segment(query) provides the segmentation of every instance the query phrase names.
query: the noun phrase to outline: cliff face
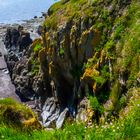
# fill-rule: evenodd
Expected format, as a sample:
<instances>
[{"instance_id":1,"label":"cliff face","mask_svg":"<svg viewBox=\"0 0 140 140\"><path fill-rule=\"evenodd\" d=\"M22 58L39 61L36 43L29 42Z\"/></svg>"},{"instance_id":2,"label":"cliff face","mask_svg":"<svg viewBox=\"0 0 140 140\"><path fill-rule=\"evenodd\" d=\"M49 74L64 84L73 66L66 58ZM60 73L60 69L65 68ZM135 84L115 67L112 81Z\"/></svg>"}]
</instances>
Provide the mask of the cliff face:
<instances>
[{"instance_id":1,"label":"cliff face","mask_svg":"<svg viewBox=\"0 0 140 140\"><path fill-rule=\"evenodd\" d=\"M34 41L24 62L22 60L17 63L14 68L13 79L17 86L21 81L16 82L18 77L25 77L28 79L18 88L27 89L26 84L30 90L35 94L35 98L39 98L43 107L42 112L43 122L47 127L55 120L61 120L63 123L63 119L66 114L72 117L76 117L88 122L96 120L96 122L100 122L108 117L113 115L118 116L120 111L126 106L129 101L129 98L134 95L129 92L131 91L138 90L140 80L139 79L139 53L140 39L139 41L140 33L140 21L139 6L140 4L138 0L130 1L132 0L124 0L123 2L119 0L100 0L96 1L90 0L70 0L66 1L61 1L55 4L48 10L48 14L42 28L42 36ZM24 96L28 98L28 94ZM56 125L59 127L61 123Z\"/></svg>"}]
</instances>

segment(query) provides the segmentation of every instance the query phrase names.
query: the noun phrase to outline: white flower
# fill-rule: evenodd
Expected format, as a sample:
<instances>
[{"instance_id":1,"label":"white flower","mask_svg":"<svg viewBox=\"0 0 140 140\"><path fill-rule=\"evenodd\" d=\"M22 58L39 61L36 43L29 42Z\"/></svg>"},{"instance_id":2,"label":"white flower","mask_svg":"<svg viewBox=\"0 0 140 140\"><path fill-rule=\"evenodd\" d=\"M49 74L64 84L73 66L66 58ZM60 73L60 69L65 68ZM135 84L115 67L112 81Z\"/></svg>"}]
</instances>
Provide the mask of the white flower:
<instances>
[{"instance_id":1,"label":"white flower","mask_svg":"<svg viewBox=\"0 0 140 140\"><path fill-rule=\"evenodd\" d=\"M104 128L103 124L101 127Z\"/></svg>"},{"instance_id":2,"label":"white flower","mask_svg":"<svg viewBox=\"0 0 140 140\"><path fill-rule=\"evenodd\" d=\"M98 126L95 127L98 128Z\"/></svg>"},{"instance_id":3,"label":"white flower","mask_svg":"<svg viewBox=\"0 0 140 140\"><path fill-rule=\"evenodd\" d=\"M116 128L119 129L119 127Z\"/></svg>"},{"instance_id":4,"label":"white flower","mask_svg":"<svg viewBox=\"0 0 140 140\"><path fill-rule=\"evenodd\" d=\"M111 123L110 121L110 125L113 125L112 121Z\"/></svg>"},{"instance_id":5,"label":"white flower","mask_svg":"<svg viewBox=\"0 0 140 140\"><path fill-rule=\"evenodd\" d=\"M112 127L114 128L116 126L113 125Z\"/></svg>"}]
</instances>

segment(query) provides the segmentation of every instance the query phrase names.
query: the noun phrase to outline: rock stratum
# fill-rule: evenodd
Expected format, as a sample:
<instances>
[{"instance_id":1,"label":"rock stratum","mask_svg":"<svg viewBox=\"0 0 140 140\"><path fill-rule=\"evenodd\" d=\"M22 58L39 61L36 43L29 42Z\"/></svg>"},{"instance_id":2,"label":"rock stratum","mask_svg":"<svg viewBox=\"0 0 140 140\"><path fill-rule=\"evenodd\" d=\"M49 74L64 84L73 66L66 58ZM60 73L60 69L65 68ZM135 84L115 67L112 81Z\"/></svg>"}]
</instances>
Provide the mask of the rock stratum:
<instances>
[{"instance_id":1,"label":"rock stratum","mask_svg":"<svg viewBox=\"0 0 140 140\"><path fill-rule=\"evenodd\" d=\"M34 101L35 106L32 108L39 110L40 119L45 127L55 127L60 128L66 119L70 121L75 119L85 121L89 126L94 122L99 123L103 122L112 116L117 118L126 115L130 108L127 105L131 97L137 95L137 99L139 99L140 74L139 69L140 60L139 55L139 48L140 44L139 40L140 34L140 24L139 20L140 16L138 8L140 4L139 0L126 0L122 1L118 0L100 0L96 1L90 0L62 0L55 4L50 8L43 24L38 30L40 37L32 42L30 38L30 34L21 28L15 29L7 29L6 36L4 41L7 49L10 50L7 60L12 80L16 88L16 91L20 97L25 101Z\"/></svg>"}]
</instances>

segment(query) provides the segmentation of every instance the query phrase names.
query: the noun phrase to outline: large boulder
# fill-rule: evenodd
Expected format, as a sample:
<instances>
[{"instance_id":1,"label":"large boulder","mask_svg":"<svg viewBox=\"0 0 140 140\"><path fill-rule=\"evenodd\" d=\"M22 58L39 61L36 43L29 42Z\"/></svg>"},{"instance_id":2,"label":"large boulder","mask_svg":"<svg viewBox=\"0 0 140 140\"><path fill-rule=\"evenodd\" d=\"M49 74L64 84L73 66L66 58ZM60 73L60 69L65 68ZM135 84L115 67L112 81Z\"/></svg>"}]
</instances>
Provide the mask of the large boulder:
<instances>
[{"instance_id":1,"label":"large boulder","mask_svg":"<svg viewBox=\"0 0 140 140\"><path fill-rule=\"evenodd\" d=\"M30 33L26 32L27 31L22 31L18 41L19 45L19 51L23 51L25 49L32 43L32 39L30 37Z\"/></svg>"},{"instance_id":2,"label":"large boulder","mask_svg":"<svg viewBox=\"0 0 140 140\"><path fill-rule=\"evenodd\" d=\"M32 43L32 38L31 40L30 35L27 31L26 32L22 26L17 27L19 28L11 27L7 28L7 30L5 34L4 43L6 47L7 48L11 48L12 46L16 48L20 48L21 51L27 47Z\"/></svg>"}]
</instances>

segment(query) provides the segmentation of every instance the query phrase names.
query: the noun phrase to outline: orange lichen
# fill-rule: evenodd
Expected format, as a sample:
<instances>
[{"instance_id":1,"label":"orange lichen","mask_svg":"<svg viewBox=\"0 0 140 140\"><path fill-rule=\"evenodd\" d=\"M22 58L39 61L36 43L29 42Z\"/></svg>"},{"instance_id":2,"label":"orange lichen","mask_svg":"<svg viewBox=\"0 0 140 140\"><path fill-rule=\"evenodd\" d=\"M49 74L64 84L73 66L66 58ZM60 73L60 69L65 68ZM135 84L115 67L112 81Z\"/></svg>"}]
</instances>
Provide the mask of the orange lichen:
<instances>
[{"instance_id":1,"label":"orange lichen","mask_svg":"<svg viewBox=\"0 0 140 140\"><path fill-rule=\"evenodd\" d=\"M97 84L98 83L94 82L93 87L93 91L96 92L97 88Z\"/></svg>"},{"instance_id":2,"label":"orange lichen","mask_svg":"<svg viewBox=\"0 0 140 140\"><path fill-rule=\"evenodd\" d=\"M99 71L97 71L97 70L93 68L94 69L90 68L87 68L85 71L85 72L81 78L83 81L83 79L92 78L95 76L99 76Z\"/></svg>"},{"instance_id":3,"label":"orange lichen","mask_svg":"<svg viewBox=\"0 0 140 140\"><path fill-rule=\"evenodd\" d=\"M34 117L32 118L28 119L30 120L25 120L22 122L25 129L26 128L31 128L35 127L37 129L43 128L42 127L38 120Z\"/></svg>"}]
</instances>

